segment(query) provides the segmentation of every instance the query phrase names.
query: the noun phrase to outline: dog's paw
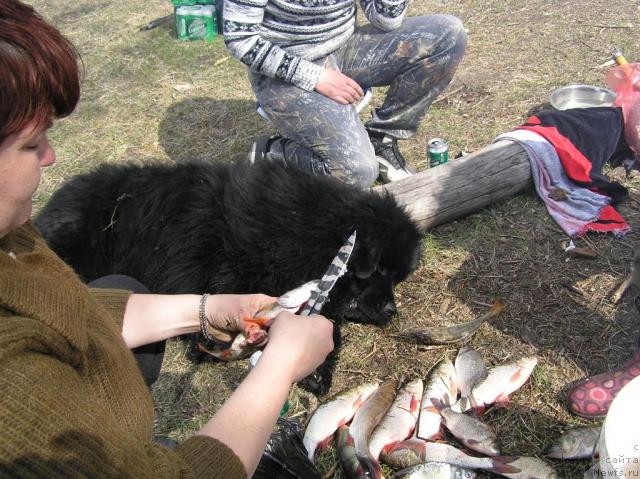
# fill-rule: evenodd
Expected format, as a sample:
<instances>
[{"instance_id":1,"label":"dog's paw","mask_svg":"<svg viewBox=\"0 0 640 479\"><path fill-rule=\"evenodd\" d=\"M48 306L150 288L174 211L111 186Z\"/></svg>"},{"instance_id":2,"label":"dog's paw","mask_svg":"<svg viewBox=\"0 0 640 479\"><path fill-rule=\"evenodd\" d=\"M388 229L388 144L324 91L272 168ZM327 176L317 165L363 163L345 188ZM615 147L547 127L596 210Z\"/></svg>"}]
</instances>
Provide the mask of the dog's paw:
<instances>
[{"instance_id":1,"label":"dog's paw","mask_svg":"<svg viewBox=\"0 0 640 479\"><path fill-rule=\"evenodd\" d=\"M299 382L299 384L302 388L318 397L323 396L329 392L332 380L332 375L331 371L324 371L316 370L316 371Z\"/></svg>"}]
</instances>

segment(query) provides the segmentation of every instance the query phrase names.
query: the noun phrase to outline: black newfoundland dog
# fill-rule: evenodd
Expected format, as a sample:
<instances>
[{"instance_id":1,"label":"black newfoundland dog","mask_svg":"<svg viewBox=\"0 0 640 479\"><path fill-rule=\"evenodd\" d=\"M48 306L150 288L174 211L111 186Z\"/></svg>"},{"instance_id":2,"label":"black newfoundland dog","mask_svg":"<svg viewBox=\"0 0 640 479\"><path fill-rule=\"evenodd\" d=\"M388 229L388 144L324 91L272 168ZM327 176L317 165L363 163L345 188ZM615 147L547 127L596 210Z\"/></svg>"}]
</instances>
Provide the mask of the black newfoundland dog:
<instances>
[{"instance_id":1,"label":"black newfoundland dog","mask_svg":"<svg viewBox=\"0 0 640 479\"><path fill-rule=\"evenodd\" d=\"M357 228L357 242L346 274L336 284L322 313L337 322L348 321L384 325L397 313L392 289L415 269L420 257L421 233L405 212L390 196L348 186L332 178L311 176L293 167L271 162L253 164L192 162L177 164L136 164L104 165L89 173L73 177L54 194L35 222L52 249L87 282L107 274L126 274L139 280L155 293L264 293L276 296L322 275L350 232ZM331 382L331 361L307 387L318 394L325 393Z\"/></svg>"}]
</instances>

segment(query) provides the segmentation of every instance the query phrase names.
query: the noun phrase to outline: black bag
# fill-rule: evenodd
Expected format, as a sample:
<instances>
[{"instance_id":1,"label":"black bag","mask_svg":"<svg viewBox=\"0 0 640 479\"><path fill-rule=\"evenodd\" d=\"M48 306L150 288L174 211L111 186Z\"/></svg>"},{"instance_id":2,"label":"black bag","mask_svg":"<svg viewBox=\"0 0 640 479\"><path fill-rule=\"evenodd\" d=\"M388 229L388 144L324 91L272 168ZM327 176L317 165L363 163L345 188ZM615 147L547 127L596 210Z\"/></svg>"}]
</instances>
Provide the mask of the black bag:
<instances>
[{"instance_id":1,"label":"black bag","mask_svg":"<svg viewBox=\"0 0 640 479\"><path fill-rule=\"evenodd\" d=\"M296 422L280 417L277 422L271 435L256 471L252 479L321 479L321 476L313 464L308 458L306 449L303 444L303 437L299 426Z\"/></svg>"}]
</instances>

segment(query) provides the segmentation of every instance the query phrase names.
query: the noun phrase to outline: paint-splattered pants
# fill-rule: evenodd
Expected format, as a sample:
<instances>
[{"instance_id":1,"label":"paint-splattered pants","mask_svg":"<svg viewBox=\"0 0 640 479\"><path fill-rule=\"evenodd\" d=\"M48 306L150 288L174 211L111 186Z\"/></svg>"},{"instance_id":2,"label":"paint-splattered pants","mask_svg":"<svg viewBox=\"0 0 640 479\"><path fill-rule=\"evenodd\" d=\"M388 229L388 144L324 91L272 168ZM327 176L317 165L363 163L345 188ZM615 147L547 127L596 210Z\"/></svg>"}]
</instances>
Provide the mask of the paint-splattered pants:
<instances>
[{"instance_id":1,"label":"paint-splattered pants","mask_svg":"<svg viewBox=\"0 0 640 479\"><path fill-rule=\"evenodd\" d=\"M450 15L433 15L424 17L407 17L398 29L386 33L369 25L358 28L347 43L326 58L318 59L316 63L336 68L353 79L363 88L390 86L383 105L375 110L372 119L363 125L353 105L343 105L315 91L309 92L285 82L250 72L250 80L257 99L283 137L272 143L268 157L298 164L305 170L316 174L335 176L348 183L367 187L373 184L378 175L378 164L367 131L379 132L397 139L407 139L415 133L428 108L450 82L466 48L466 34L460 21Z\"/></svg>"}]
</instances>

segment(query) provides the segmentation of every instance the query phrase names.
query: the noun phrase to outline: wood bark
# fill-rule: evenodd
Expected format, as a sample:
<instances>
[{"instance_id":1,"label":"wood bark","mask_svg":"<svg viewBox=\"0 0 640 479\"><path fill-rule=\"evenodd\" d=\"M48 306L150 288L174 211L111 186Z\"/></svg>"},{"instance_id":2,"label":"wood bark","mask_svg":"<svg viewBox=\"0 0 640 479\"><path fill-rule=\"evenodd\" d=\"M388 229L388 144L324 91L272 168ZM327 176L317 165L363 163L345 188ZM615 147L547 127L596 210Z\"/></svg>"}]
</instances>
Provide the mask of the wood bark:
<instances>
[{"instance_id":1,"label":"wood bark","mask_svg":"<svg viewBox=\"0 0 640 479\"><path fill-rule=\"evenodd\" d=\"M501 141L449 162L420 172L411 177L378 187L375 190L386 190L396 198L400 204L404 206L411 217L423 230L451 221L477 211L491 204L512 196L532 186L532 174L527 154L518 144L510 141Z\"/></svg>"}]
</instances>

